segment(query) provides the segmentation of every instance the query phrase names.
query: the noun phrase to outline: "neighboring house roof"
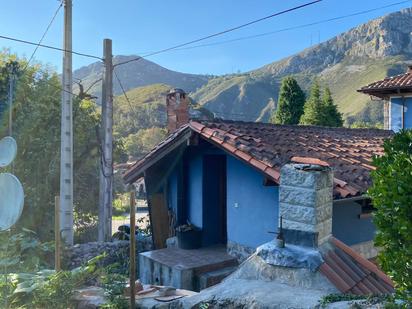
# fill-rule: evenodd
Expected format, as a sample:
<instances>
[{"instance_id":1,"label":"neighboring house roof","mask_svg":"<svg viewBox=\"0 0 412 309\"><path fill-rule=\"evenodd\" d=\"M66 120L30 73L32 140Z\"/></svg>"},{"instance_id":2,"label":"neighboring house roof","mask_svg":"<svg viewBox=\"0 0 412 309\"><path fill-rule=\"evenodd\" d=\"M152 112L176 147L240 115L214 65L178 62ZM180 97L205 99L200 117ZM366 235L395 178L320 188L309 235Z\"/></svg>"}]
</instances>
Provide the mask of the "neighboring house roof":
<instances>
[{"instance_id":1,"label":"neighboring house roof","mask_svg":"<svg viewBox=\"0 0 412 309\"><path fill-rule=\"evenodd\" d=\"M394 293L394 288L391 279L374 264L361 256L348 246L332 236L329 242L332 248L324 254L323 253L324 262L320 267L320 272L327 277L330 281L340 292L360 295L383 294Z\"/></svg>"},{"instance_id":2,"label":"neighboring house roof","mask_svg":"<svg viewBox=\"0 0 412 309\"><path fill-rule=\"evenodd\" d=\"M412 69L410 66L406 73L390 77L386 77L386 78L382 80L376 81L370 84L359 89L358 92L366 93L367 94L372 95L383 98L391 94L395 94L399 93L399 94L408 92L412 92Z\"/></svg>"},{"instance_id":3,"label":"neighboring house roof","mask_svg":"<svg viewBox=\"0 0 412 309\"><path fill-rule=\"evenodd\" d=\"M265 174L269 178L279 184L280 179L280 168L285 164L293 160L297 162L305 161L316 162L331 166L334 172L334 198L343 198L355 196L365 193L371 182L369 175L370 170L375 169L371 164L373 155L381 155L383 151L383 141L392 135L391 131L372 129L355 129L306 126L278 125L262 123L217 120L219 121L193 121L174 132L143 158L130 167L124 176L124 180L129 184L142 175L145 170L159 160L167 153L188 140L192 134L198 134L204 139L210 142Z\"/></svg>"}]
</instances>

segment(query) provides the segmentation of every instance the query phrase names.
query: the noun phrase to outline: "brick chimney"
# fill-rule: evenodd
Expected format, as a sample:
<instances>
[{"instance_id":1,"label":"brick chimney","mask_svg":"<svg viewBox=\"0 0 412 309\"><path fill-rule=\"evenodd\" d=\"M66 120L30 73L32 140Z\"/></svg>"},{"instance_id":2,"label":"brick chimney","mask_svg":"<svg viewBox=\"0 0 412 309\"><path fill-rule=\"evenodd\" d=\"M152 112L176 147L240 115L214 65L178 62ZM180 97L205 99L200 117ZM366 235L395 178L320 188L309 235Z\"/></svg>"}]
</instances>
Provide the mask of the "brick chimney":
<instances>
[{"instance_id":1,"label":"brick chimney","mask_svg":"<svg viewBox=\"0 0 412 309\"><path fill-rule=\"evenodd\" d=\"M171 133L177 130L181 126L189 122L189 99L184 91L185 90L175 88L170 90L169 94L167 94L166 98L167 120L167 125L168 133Z\"/></svg>"},{"instance_id":2,"label":"brick chimney","mask_svg":"<svg viewBox=\"0 0 412 309\"><path fill-rule=\"evenodd\" d=\"M305 246L317 247L325 243L332 234L333 187L333 173L330 167L312 164L286 164L281 170L279 193L279 212L283 219L283 235L286 243Z\"/></svg>"}]
</instances>

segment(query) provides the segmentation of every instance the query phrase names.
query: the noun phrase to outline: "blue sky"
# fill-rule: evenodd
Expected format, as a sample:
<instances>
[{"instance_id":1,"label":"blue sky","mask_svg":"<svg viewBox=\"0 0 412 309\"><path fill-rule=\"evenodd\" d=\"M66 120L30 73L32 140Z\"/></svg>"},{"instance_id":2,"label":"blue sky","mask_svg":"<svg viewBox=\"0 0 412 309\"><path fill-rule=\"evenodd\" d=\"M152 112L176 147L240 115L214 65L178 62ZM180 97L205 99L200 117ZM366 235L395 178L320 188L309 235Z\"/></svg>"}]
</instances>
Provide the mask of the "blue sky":
<instances>
[{"instance_id":1,"label":"blue sky","mask_svg":"<svg viewBox=\"0 0 412 309\"><path fill-rule=\"evenodd\" d=\"M102 52L102 39L112 38L114 54L130 55L154 51L188 41L244 23L310 1L308 0L204 0L73 0L73 50L101 56ZM319 41L323 41L366 21L412 5L412 1L365 14L340 20L258 38L199 48L175 51L153 57L148 59L170 69L184 72L218 74L243 72L254 69L297 52ZM211 43L273 31L387 5L402 0L324 0L319 3L210 40L202 44ZM20 0L6 1L1 2L0 19L0 35L9 36L34 41L38 41L59 4L58 0ZM62 47L63 19L62 9L43 43ZM36 60L52 65L60 72L61 66L61 52L39 49L35 56ZM0 46L11 50L21 56L29 57L35 47L0 39ZM73 62L74 69L95 61L91 59L75 56Z\"/></svg>"}]
</instances>

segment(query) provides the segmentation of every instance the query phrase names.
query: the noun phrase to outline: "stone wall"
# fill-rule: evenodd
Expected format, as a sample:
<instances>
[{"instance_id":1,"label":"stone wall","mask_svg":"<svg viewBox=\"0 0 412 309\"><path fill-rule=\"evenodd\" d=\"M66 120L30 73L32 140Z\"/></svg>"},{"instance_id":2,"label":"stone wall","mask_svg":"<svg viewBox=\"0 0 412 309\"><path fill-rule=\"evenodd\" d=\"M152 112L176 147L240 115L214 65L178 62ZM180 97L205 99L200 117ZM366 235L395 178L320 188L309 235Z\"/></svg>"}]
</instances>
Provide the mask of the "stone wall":
<instances>
[{"instance_id":1,"label":"stone wall","mask_svg":"<svg viewBox=\"0 0 412 309\"><path fill-rule=\"evenodd\" d=\"M63 253L63 264L65 268L72 269L85 264L89 260L104 253L107 255L104 259L102 264L106 266L114 263L118 263L125 266L128 265L129 257L129 241L116 241L112 242L91 242L82 244L78 244L65 249ZM137 253L152 250L152 239L149 235L148 237L139 237L136 245ZM138 254L136 254L136 261L138 261Z\"/></svg>"},{"instance_id":2,"label":"stone wall","mask_svg":"<svg viewBox=\"0 0 412 309\"><path fill-rule=\"evenodd\" d=\"M280 214L283 218L283 228L289 230L305 232L315 235L316 241L314 242L315 246L320 245L326 241L328 237L332 235L333 186L333 174L330 168L318 165L302 164L288 164L281 168L281 181L279 189L279 204Z\"/></svg>"},{"instance_id":3,"label":"stone wall","mask_svg":"<svg viewBox=\"0 0 412 309\"><path fill-rule=\"evenodd\" d=\"M253 254L254 254L255 250L254 248L238 244L238 243L228 241L227 246L227 250L228 254L236 258L239 262L240 263L244 261L248 258Z\"/></svg>"}]
</instances>

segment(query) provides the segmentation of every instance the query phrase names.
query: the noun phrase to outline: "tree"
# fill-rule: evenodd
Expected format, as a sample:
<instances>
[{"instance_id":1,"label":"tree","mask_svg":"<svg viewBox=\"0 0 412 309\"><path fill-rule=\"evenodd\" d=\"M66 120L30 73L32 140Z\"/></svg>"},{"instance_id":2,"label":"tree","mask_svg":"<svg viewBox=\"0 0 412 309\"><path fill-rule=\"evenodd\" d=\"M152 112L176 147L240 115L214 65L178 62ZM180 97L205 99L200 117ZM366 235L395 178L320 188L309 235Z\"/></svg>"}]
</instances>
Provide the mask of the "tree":
<instances>
[{"instance_id":1,"label":"tree","mask_svg":"<svg viewBox=\"0 0 412 309\"><path fill-rule=\"evenodd\" d=\"M342 114L339 112L337 107L333 100L330 90L327 86L324 90L323 95L323 100L322 98L324 111L323 120L323 124L324 126L335 127L342 127L343 123Z\"/></svg>"},{"instance_id":2,"label":"tree","mask_svg":"<svg viewBox=\"0 0 412 309\"><path fill-rule=\"evenodd\" d=\"M400 296L405 299L408 303L412 303L412 195L412 130L404 130L395 135L393 138L384 142L384 155L380 157L375 157L373 161L376 170L371 173L373 184L368 192L376 209L373 220L377 228L377 233L375 241L376 246L382 248L378 256L378 260L382 268L392 279L395 283L396 289Z\"/></svg>"},{"instance_id":3,"label":"tree","mask_svg":"<svg viewBox=\"0 0 412 309\"><path fill-rule=\"evenodd\" d=\"M40 236L41 240L53 239L54 215L54 197L59 193L60 145L60 107L61 89L59 75L39 64L28 66L26 70L19 75L16 85L13 113L13 137L17 140L18 150L13 173L19 178L23 185L25 193L25 203L23 213L16 227L23 227L33 230ZM73 102L74 134L74 193L75 223L78 227L81 222L93 222L97 216L99 170L99 144L96 133L99 123L99 116L95 103L90 101L81 101L75 98ZM0 137L7 135L7 114L0 123ZM0 68L9 61L9 56L5 53L0 53ZM26 65L26 61L21 59L17 61L23 69ZM6 82L7 78L0 78L0 82Z\"/></svg>"},{"instance_id":4,"label":"tree","mask_svg":"<svg viewBox=\"0 0 412 309\"><path fill-rule=\"evenodd\" d=\"M313 125L333 127L341 127L343 124L342 116L337 107L334 103L331 93L328 87L326 87L321 98L321 88L319 84L318 80L315 80L312 86L309 98L305 103L304 112L300 120L300 124L307 125Z\"/></svg>"},{"instance_id":5,"label":"tree","mask_svg":"<svg viewBox=\"0 0 412 309\"><path fill-rule=\"evenodd\" d=\"M304 112L300 119L300 124L307 125L323 125L323 103L321 99L321 93L320 86L318 80L315 80L311 88L310 94L308 99L304 105Z\"/></svg>"},{"instance_id":6,"label":"tree","mask_svg":"<svg viewBox=\"0 0 412 309\"><path fill-rule=\"evenodd\" d=\"M133 133L124 138L124 143L125 151L127 155L137 159L140 158L149 152L156 145L162 141L166 137L167 133L166 129L155 127L151 127L151 128L139 130L137 133Z\"/></svg>"},{"instance_id":7,"label":"tree","mask_svg":"<svg viewBox=\"0 0 412 309\"><path fill-rule=\"evenodd\" d=\"M273 123L280 124L298 124L301 117L303 113L303 109L305 102L305 95L295 79L289 76L282 79L278 100L278 105L276 110L271 120Z\"/></svg>"}]
</instances>

